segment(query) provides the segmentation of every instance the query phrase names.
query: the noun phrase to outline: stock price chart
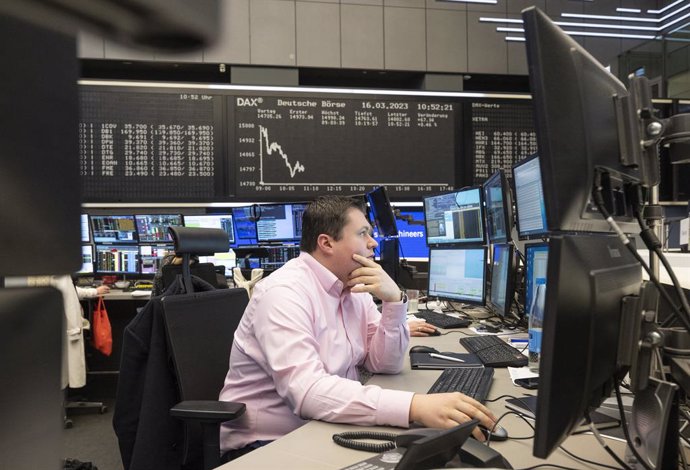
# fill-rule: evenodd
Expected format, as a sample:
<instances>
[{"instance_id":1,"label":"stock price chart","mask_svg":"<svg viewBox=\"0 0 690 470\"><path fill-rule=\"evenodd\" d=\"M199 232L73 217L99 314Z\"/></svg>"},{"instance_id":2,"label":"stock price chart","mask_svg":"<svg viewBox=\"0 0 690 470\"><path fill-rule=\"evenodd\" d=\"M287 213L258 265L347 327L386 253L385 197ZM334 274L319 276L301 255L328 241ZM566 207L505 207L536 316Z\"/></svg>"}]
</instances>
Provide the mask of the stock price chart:
<instances>
[{"instance_id":1,"label":"stock price chart","mask_svg":"<svg viewBox=\"0 0 690 470\"><path fill-rule=\"evenodd\" d=\"M294 199L302 197L311 198L320 194L360 194L380 185L386 185L391 195L399 197L414 196L451 189L455 182L457 102L425 101L424 97L388 99L374 96L348 97L264 96L249 95L233 97L229 107L232 125L231 137L235 164L235 196L242 198Z\"/></svg>"}]
</instances>

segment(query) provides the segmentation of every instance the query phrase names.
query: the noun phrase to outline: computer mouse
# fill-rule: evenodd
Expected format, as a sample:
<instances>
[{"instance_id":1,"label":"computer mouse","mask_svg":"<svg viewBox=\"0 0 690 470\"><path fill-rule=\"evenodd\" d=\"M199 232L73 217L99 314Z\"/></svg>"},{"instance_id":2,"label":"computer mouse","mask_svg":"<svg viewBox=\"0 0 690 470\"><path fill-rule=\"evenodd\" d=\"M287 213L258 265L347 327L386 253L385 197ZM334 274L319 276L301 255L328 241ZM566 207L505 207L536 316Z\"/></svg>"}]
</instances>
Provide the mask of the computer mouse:
<instances>
[{"instance_id":1,"label":"computer mouse","mask_svg":"<svg viewBox=\"0 0 690 470\"><path fill-rule=\"evenodd\" d=\"M496 425L491 433L491 441L499 442L507 440L509 437L507 431L503 427ZM490 433L488 429L480 425L478 427L483 434L486 439L488 439Z\"/></svg>"},{"instance_id":2,"label":"computer mouse","mask_svg":"<svg viewBox=\"0 0 690 470\"><path fill-rule=\"evenodd\" d=\"M441 332L437 329L436 329L432 332L426 334L429 336L440 336L441 334Z\"/></svg>"},{"instance_id":3,"label":"computer mouse","mask_svg":"<svg viewBox=\"0 0 690 470\"><path fill-rule=\"evenodd\" d=\"M439 353L439 351L434 348L428 346L418 345L411 348L410 347L409 353Z\"/></svg>"}]
</instances>

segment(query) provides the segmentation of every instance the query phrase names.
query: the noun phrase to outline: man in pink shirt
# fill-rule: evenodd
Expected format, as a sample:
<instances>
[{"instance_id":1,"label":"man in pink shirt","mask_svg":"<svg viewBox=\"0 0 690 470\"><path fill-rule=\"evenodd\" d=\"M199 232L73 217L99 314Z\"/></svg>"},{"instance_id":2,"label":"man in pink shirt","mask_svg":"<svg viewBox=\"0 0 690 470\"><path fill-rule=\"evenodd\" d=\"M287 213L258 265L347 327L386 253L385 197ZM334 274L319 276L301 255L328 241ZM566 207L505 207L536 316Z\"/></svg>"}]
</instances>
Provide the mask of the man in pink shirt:
<instances>
[{"instance_id":1,"label":"man in pink shirt","mask_svg":"<svg viewBox=\"0 0 690 470\"><path fill-rule=\"evenodd\" d=\"M372 229L361 206L352 198L330 196L317 198L304 212L300 255L257 284L236 333L230 357L230 366L219 400L242 402L248 407L241 419L223 424L220 435L222 452L232 459L286 434L313 419L344 423L406 427L413 421L428 427L448 428L475 418L488 428L493 427L496 417L478 402L459 393L424 394L384 389L374 385L361 385L356 366L363 366L371 372L393 374L401 371L409 340L404 296L395 283L373 259L377 243L372 237ZM382 312L377 311L371 293L383 301ZM473 435L483 440L479 429Z\"/></svg>"}]
</instances>

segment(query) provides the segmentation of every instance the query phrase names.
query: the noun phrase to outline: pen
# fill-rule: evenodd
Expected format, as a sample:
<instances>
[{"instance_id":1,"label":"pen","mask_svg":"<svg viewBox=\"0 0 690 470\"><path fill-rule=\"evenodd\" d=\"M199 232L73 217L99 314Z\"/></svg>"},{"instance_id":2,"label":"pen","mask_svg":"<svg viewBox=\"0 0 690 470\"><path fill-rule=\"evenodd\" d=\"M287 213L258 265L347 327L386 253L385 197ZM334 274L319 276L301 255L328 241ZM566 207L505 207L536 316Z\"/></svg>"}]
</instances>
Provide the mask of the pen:
<instances>
[{"instance_id":1,"label":"pen","mask_svg":"<svg viewBox=\"0 0 690 470\"><path fill-rule=\"evenodd\" d=\"M440 354L434 353L429 353L429 356L432 357L446 360L455 362L459 362L464 363L465 361L461 359Z\"/></svg>"}]
</instances>

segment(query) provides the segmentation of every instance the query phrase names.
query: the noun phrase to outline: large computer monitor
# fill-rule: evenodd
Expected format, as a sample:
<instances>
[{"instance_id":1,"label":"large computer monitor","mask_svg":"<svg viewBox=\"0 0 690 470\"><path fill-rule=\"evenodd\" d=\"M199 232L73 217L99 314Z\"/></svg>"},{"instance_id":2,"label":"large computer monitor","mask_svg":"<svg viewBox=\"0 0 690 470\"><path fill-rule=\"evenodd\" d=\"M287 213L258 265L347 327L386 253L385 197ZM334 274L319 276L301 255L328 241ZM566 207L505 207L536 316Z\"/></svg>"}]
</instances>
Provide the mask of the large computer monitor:
<instances>
[{"instance_id":1,"label":"large computer monitor","mask_svg":"<svg viewBox=\"0 0 690 470\"><path fill-rule=\"evenodd\" d=\"M77 274L83 274L94 275L94 263L93 246L89 244L83 244L82 247L82 265Z\"/></svg>"},{"instance_id":2,"label":"large computer monitor","mask_svg":"<svg viewBox=\"0 0 690 470\"><path fill-rule=\"evenodd\" d=\"M178 214L139 214L135 216L136 220L137 230L140 243L159 243L172 242L172 236L167 227L174 226L183 226L183 222L182 215Z\"/></svg>"},{"instance_id":3,"label":"large computer monitor","mask_svg":"<svg viewBox=\"0 0 690 470\"><path fill-rule=\"evenodd\" d=\"M484 231L481 187L474 187L432 196L424 197L424 207L427 237L427 244L431 246L464 244L483 244L485 240Z\"/></svg>"},{"instance_id":4,"label":"large computer monitor","mask_svg":"<svg viewBox=\"0 0 690 470\"><path fill-rule=\"evenodd\" d=\"M432 248L430 251L428 283L428 297L480 305L485 305L486 265L486 249L482 247L462 248Z\"/></svg>"},{"instance_id":5,"label":"large computer monitor","mask_svg":"<svg viewBox=\"0 0 690 470\"><path fill-rule=\"evenodd\" d=\"M233 218L232 214L210 214L206 215L185 215L184 218L185 227L195 227L216 228L223 229L228 235L230 244L235 244L235 239L233 222Z\"/></svg>"},{"instance_id":6,"label":"large computer monitor","mask_svg":"<svg viewBox=\"0 0 690 470\"><path fill-rule=\"evenodd\" d=\"M89 243L91 240L89 223L89 219L87 214L81 214L81 243Z\"/></svg>"},{"instance_id":7,"label":"large computer monitor","mask_svg":"<svg viewBox=\"0 0 690 470\"><path fill-rule=\"evenodd\" d=\"M306 203L290 203L286 204L269 204L256 206L256 234L258 242L277 242L300 241L302 233L302 219L304 211L306 207Z\"/></svg>"},{"instance_id":8,"label":"large computer monitor","mask_svg":"<svg viewBox=\"0 0 690 470\"><path fill-rule=\"evenodd\" d=\"M596 408L610 395L615 381L621 380L627 371L619 369L617 365L620 332L622 327L622 300L624 296L638 295L642 280L641 266L616 235L600 234L557 235L550 238L547 271L548 287L545 294L544 316L539 371L540 376L538 394L535 437L533 451L536 457L546 458L578 427L587 412Z\"/></svg>"},{"instance_id":9,"label":"large computer monitor","mask_svg":"<svg viewBox=\"0 0 690 470\"><path fill-rule=\"evenodd\" d=\"M93 237L94 243L137 243L137 233L134 216L132 215L90 215Z\"/></svg>"},{"instance_id":10,"label":"large computer monitor","mask_svg":"<svg viewBox=\"0 0 690 470\"><path fill-rule=\"evenodd\" d=\"M489 242L494 243L504 243L510 241L513 224L513 211L511 190L505 173L501 168L485 181L482 186L486 208L487 230L487 234Z\"/></svg>"},{"instance_id":11,"label":"large computer monitor","mask_svg":"<svg viewBox=\"0 0 690 470\"><path fill-rule=\"evenodd\" d=\"M510 314L513 299L515 291L515 267L516 263L515 258L514 245L505 243L503 244L494 244L491 265L491 275L490 294L487 300L487 305L492 312L500 317L504 317Z\"/></svg>"},{"instance_id":12,"label":"large computer monitor","mask_svg":"<svg viewBox=\"0 0 690 470\"><path fill-rule=\"evenodd\" d=\"M525 245L525 270L524 274L525 284L525 303L524 301L525 314L528 316L532 310L534 303L537 288L540 284L546 286L546 280L548 261L548 243L534 243Z\"/></svg>"},{"instance_id":13,"label":"large computer monitor","mask_svg":"<svg viewBox=\"0 0 690 470\"><path fill-rule=\"evenodd\" d=\"M639 231L631 211L627 187L631 184L650 186L658 183L659 175L656 145L642 150L641 124L637 114L639 106L652 109L651 98L631 94L617 78L537 8L530 8L523 11L530 84L534 107L538 146L541 159L541 171L546 197L546 209L548 228L552 231L611 232L609 225L592 202L592 191L595 186L602 186L602 198L611 204L609 210L624 231ZM646 98L648 102L635 103Z\"/></svg>"},{"instance_id":14,"label":"large computer monitor","mask_svg":"<svg viewBox=\"0 0 690 470\"><path fill-rule=\"evenodd\" d=\"M539 157L535 154L517 163L512 169L515 192L517 228L518 234L520 239L540 238L548 234L548 227L546 217L546 209Z\"/></svg>"},{"instance_id":15,"label":"large computer monitor","mask_svg":"<svg viewBox=\"0 0 690 470\"><path fill-rule=\"evenodd\" d=\"M136 274L139 272L138 261L139 248L135 245L96 245L96 255L94 260L95 264L95 269L98 274Z\"/></svg>"},{"instance_id":16,"label":"large computer monitor","mask_svg":"<svg viewBox=\"0 0 690 470\"><path fill-rule=\"evenodd\" d=\"M429 255L429 249L426 243L426 233L424 221L424 216L422 207L397 207L396 223L398 230L399 252L399 258L411 261L428 261ZM385 237L374 228L374 237L380 245Z\"/></svg>"},{"instance_id":17,"label":"large computer monitor","mask_svg":"<svg viewBox=\"0 0 690 470\"><path fill-rule=\"evenodd\" d=\"M366 194L366 199L369 205L372 216L379 233L384 237L391 237L399 235L394 212L385 186L379 186Z\"/></svg>"}]
</instances>

